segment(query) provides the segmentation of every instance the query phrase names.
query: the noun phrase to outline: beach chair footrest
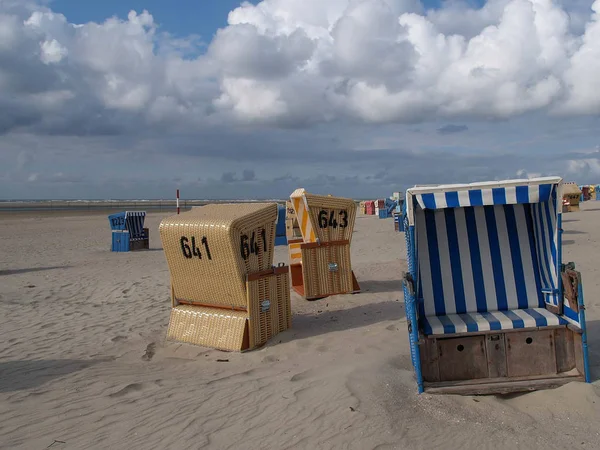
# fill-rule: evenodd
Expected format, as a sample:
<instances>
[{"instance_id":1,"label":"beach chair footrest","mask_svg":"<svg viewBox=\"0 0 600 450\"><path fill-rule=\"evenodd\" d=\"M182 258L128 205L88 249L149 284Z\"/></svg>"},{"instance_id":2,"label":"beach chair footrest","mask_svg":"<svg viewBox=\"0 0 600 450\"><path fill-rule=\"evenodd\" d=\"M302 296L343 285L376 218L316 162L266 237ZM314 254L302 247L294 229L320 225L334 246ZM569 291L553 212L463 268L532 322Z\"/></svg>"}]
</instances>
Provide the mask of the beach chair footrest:
<instances>
[{"instance_id":1,"label":"beach chair footrest","mask_svg":"<svg viewBox=\"0 0 600 450\"><path fill-rule=\"evenodd\" d=\"M504 394L533 391L538 390L555 388L574 381L584 381L584 377L575 371L571 373L557 374L556 376L545 377L511 378L505 379L487 380L481 383L425 383L424 392L430 394L478 395Z\"/></svg>"},{"instance_id":2,"label":"beach chair footrest","mask_svg":"<svg viewBox=\"0 0 600 450\"><path fill-rule=\"evenodd\" d=\"M291 310L288 267L284 266L248 275L246 281L248 306L243 310L190 303L180 300L174 299L167 335L168 340L181 342L228 351L240 351L251 350L263 345L274 336L291 327Z\"/></svg>"},{"instance_id":3,"label":"beach chair footrest","mask_svg":"<svg viewBox=\"0 0 600 450\"><path fill-rule=\"evenodd\" d=\"M474 392L498 389L503 392L514 388L503 385L507 383L519 382L514 391L529 390L526 382L530 381L536 386L543 380L549 380L548 385L554 385L564 378L582 377L584 373L581 334L565 325L556 326L481 332L477 333L460 333L449 336L426 336L419 345L422 374L426 389L442 392L441 388L451 387L458 393L469 393L469 386L490 384L484 388L477 388Z\"/></svg>"}]
</instances>

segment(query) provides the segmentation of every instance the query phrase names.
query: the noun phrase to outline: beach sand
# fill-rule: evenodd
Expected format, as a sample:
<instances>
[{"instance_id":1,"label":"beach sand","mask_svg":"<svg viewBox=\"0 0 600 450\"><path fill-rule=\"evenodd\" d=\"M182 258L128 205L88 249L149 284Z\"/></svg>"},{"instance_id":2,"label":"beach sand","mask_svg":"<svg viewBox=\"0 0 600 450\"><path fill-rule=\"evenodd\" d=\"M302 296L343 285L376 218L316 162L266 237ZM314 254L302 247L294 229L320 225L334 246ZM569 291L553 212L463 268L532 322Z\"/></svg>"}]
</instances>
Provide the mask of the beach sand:
<instances>
[{"instance_id":1,"label":"beach sand","mask_svg":"<svg viewBox=\"0 0 600 450\"><path fill-rule=\"evenodd\" d=\"M170 306L169 274L158 234L159 221L168 214L149 214L146 220L151 232L150 252L110 253L110 229L105 215L22 213L0 216L0 448L5 449L299 449L600 449L600 400L597 384L572 383L557 389L510 396L465 396L417 395L410 359L400 277L406 266L404 235L393 231L393 221L359 215L352 246L353 265L363 293L307 302L292 293L293 327L259 350L241 354L165 342ZM600 202L585 202L581 212L564 214L564 261L575 261L584 281L593 380L600 376L600 276L598 272L600 249ZM287 262L287 248L277 246L275 262Z\"/></svg>"}]
</instances>

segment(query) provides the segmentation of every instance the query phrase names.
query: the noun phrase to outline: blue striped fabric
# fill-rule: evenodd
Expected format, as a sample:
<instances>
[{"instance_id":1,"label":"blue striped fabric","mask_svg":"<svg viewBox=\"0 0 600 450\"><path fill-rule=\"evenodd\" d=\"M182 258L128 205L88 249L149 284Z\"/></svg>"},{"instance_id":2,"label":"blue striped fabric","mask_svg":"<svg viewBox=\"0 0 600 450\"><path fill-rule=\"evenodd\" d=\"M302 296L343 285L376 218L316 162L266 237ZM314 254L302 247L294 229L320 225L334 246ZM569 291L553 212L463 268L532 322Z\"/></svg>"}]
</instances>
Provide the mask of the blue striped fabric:
<instances>
[{"instance_id":1,"label":"blue striped fabric","mask_svg":"<svg viewBox=\"0 0 600 450\"><path fill-rule=\"evenodd\" d=\"M505 204L501 205L457 208L416 210L416 238L419 270L420 316L435 316L544 307L542 288L546 286L540 278L540 260L534 232L534 217L531 204Z\"/></svg>"},{"instance_id":2,"label":"blue striped fabric","mask_svg":"<svg viewBox=\"0 0 600 450\"><path fill-rule=\"evenodd\" d=\"M560 264L558 260L558 234L556 206L556 192L554 191L549 201L531 205L532 215L536 245L536 253L540 270L541 285L545 302L551 305L558 305L560 299L558 289L559 289L558 276L560 269Z\"/></svg>"},{"instance_id":3,"label":"blue striped fabric","mask_svg":"<svg viewBox=\"0 0 600 450\"><path fill-rule=\"evenodd\" d=\"M139 240L145 238L144 233L144 224L146 212L140 211L128 211L125 213L126 217L127 229L130 233L130 240Z\"/></svg>"},{"instance_id":4,"label":"blue striped fabric","mask_svg":"<svg viewBox=\"0 0 600 450\"><path fill-rule=\"evenodd\" d=\"M555 315L544 308L531 308L529 309L518 309L507 311L498 311L478 313L462 314L453 314L442 316L435 316L425 317L423 321L425 335L440 335L457 333L528 328L563 325L567 324L566 320Z\"/></svg>"},{"instance_id":5,"label":"blue striped fabric","mask_svg":"<svg viewBox=\"0 0 600 450\"><path fill-rule=\"evenodd\" d=\"M463 189L456 191L415 194L415 198L422 209L439 209L491 205L520 204L546 202L549 200L554 184L533 184L531 185L510 186L502 187L491 187L488 189Z\"/></svg>"}]
</instances>

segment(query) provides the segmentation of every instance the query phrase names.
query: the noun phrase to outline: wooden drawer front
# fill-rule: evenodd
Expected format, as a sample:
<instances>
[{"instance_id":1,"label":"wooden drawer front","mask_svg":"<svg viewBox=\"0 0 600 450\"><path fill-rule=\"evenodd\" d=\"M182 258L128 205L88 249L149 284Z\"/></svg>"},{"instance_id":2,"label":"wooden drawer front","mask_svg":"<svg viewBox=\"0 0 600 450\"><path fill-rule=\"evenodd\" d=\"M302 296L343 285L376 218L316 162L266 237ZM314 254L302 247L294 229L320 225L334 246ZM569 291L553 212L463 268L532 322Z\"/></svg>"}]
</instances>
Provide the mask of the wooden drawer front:
<instances>
[{"instance_id":1,"label":"wooden drawer front","mask_svg":"<svg viewBox=\"0 0 600 450\"><path fill-rule=\"evenodd\" d=\"M442 339L437 340L439 356L439 372L441 381L452 381L476 379L488 377L488 367L486 353L486 340L485 336L475 336L471 337L465 337Z\"/></svg>"},{"instance_id":2,"label":"wooden drawer front","mask_svg":"<svg viewBox=\"0 0 600 450\"><path fill-rule=\"evenodd\" d=\"M543 331L538 331L506 333L506 346L508 373L509 377L528 376L552 374L557 374L555 347L554 344L554 334L552 330L547 330Z\"/></svg>"}]
</instances>

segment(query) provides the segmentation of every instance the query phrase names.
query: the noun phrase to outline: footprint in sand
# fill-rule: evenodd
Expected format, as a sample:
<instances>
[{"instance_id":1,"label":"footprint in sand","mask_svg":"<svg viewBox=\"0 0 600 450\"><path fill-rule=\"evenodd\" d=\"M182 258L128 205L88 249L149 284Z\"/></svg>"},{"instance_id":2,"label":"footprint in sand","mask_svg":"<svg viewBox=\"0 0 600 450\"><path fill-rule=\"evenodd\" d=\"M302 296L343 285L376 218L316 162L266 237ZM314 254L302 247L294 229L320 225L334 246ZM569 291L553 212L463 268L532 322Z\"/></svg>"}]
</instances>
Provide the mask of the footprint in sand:
<instances>
[{"instance_id":1,"label":"footprint in sand","mask_svg":"<svg viewBox=\"0 0 600 450\"><path fill-rule=\"evenodd\" d=\"M296 342L296 346L300 348L308 348L311 344L312 343L305 341L307 340L301 340Z\"/></svg>"},{"instance_id":2,"label":"footprint in sand","mask_svg":"<svg viewBox=\"0 0 600 450\"><path fill-rule=\"evenodd\" d=\"M304 380L314 376L316 370L310 369L294 374L290 379L290 382L296 382Z\"/></svg>"},{"instance_id":3,"label":"footprint in sand","mask_svg":"<svg viewBox=\"0 0 600 450\"><path fill-rule=\"evenodd\" d=\"M398 329L396 325L394 324L390 324L392 325L387 326L385 329L389 331L397 331Z\"/></svg>"},{"instance_id":4,"label":"footprint in sand","mask_svg":"<svg viewBox=\"0 0 600 450\"><path fill-rule=\"evenodd\" d=\"M146 384L144 383L131 383L126 386L118 391L108 395L110 396L108 397L115 398L116 398L124 396L131 393L136 392L143 390L146 386Z\"/></svg>"},{"instance_id":5,"label":"footprint in sand","mask_svg":"<svg viewBox=\"0 0 600 450\"><path fill-rule=\"evenodd\" d=\"M274 355L270 355L263 358L262 363L268 363L279 362L279 358Z\"/></svg>"},{"instance_id":6,"label":"footprint in sand","mask_svg":"<svg viewBox=\"0 0 600 450\"><path fill-rule=\"evenodd\" d=\"M155 353L156 345L154 342L152 342L148 344L148 345L143 356L142 355L142 360L146 361L150 361L153 357Z\"/></svg>"},{"instance_id":7,"label":"footprint in sand","mask_svg":"<svg viewBox=\"0 0 600 450\"><path fill-rule=\"evenodd\" d=\"M117 335L110 340L113 342L120 342L128 339L127 336Z\"/></svg>"}]
</instances>

